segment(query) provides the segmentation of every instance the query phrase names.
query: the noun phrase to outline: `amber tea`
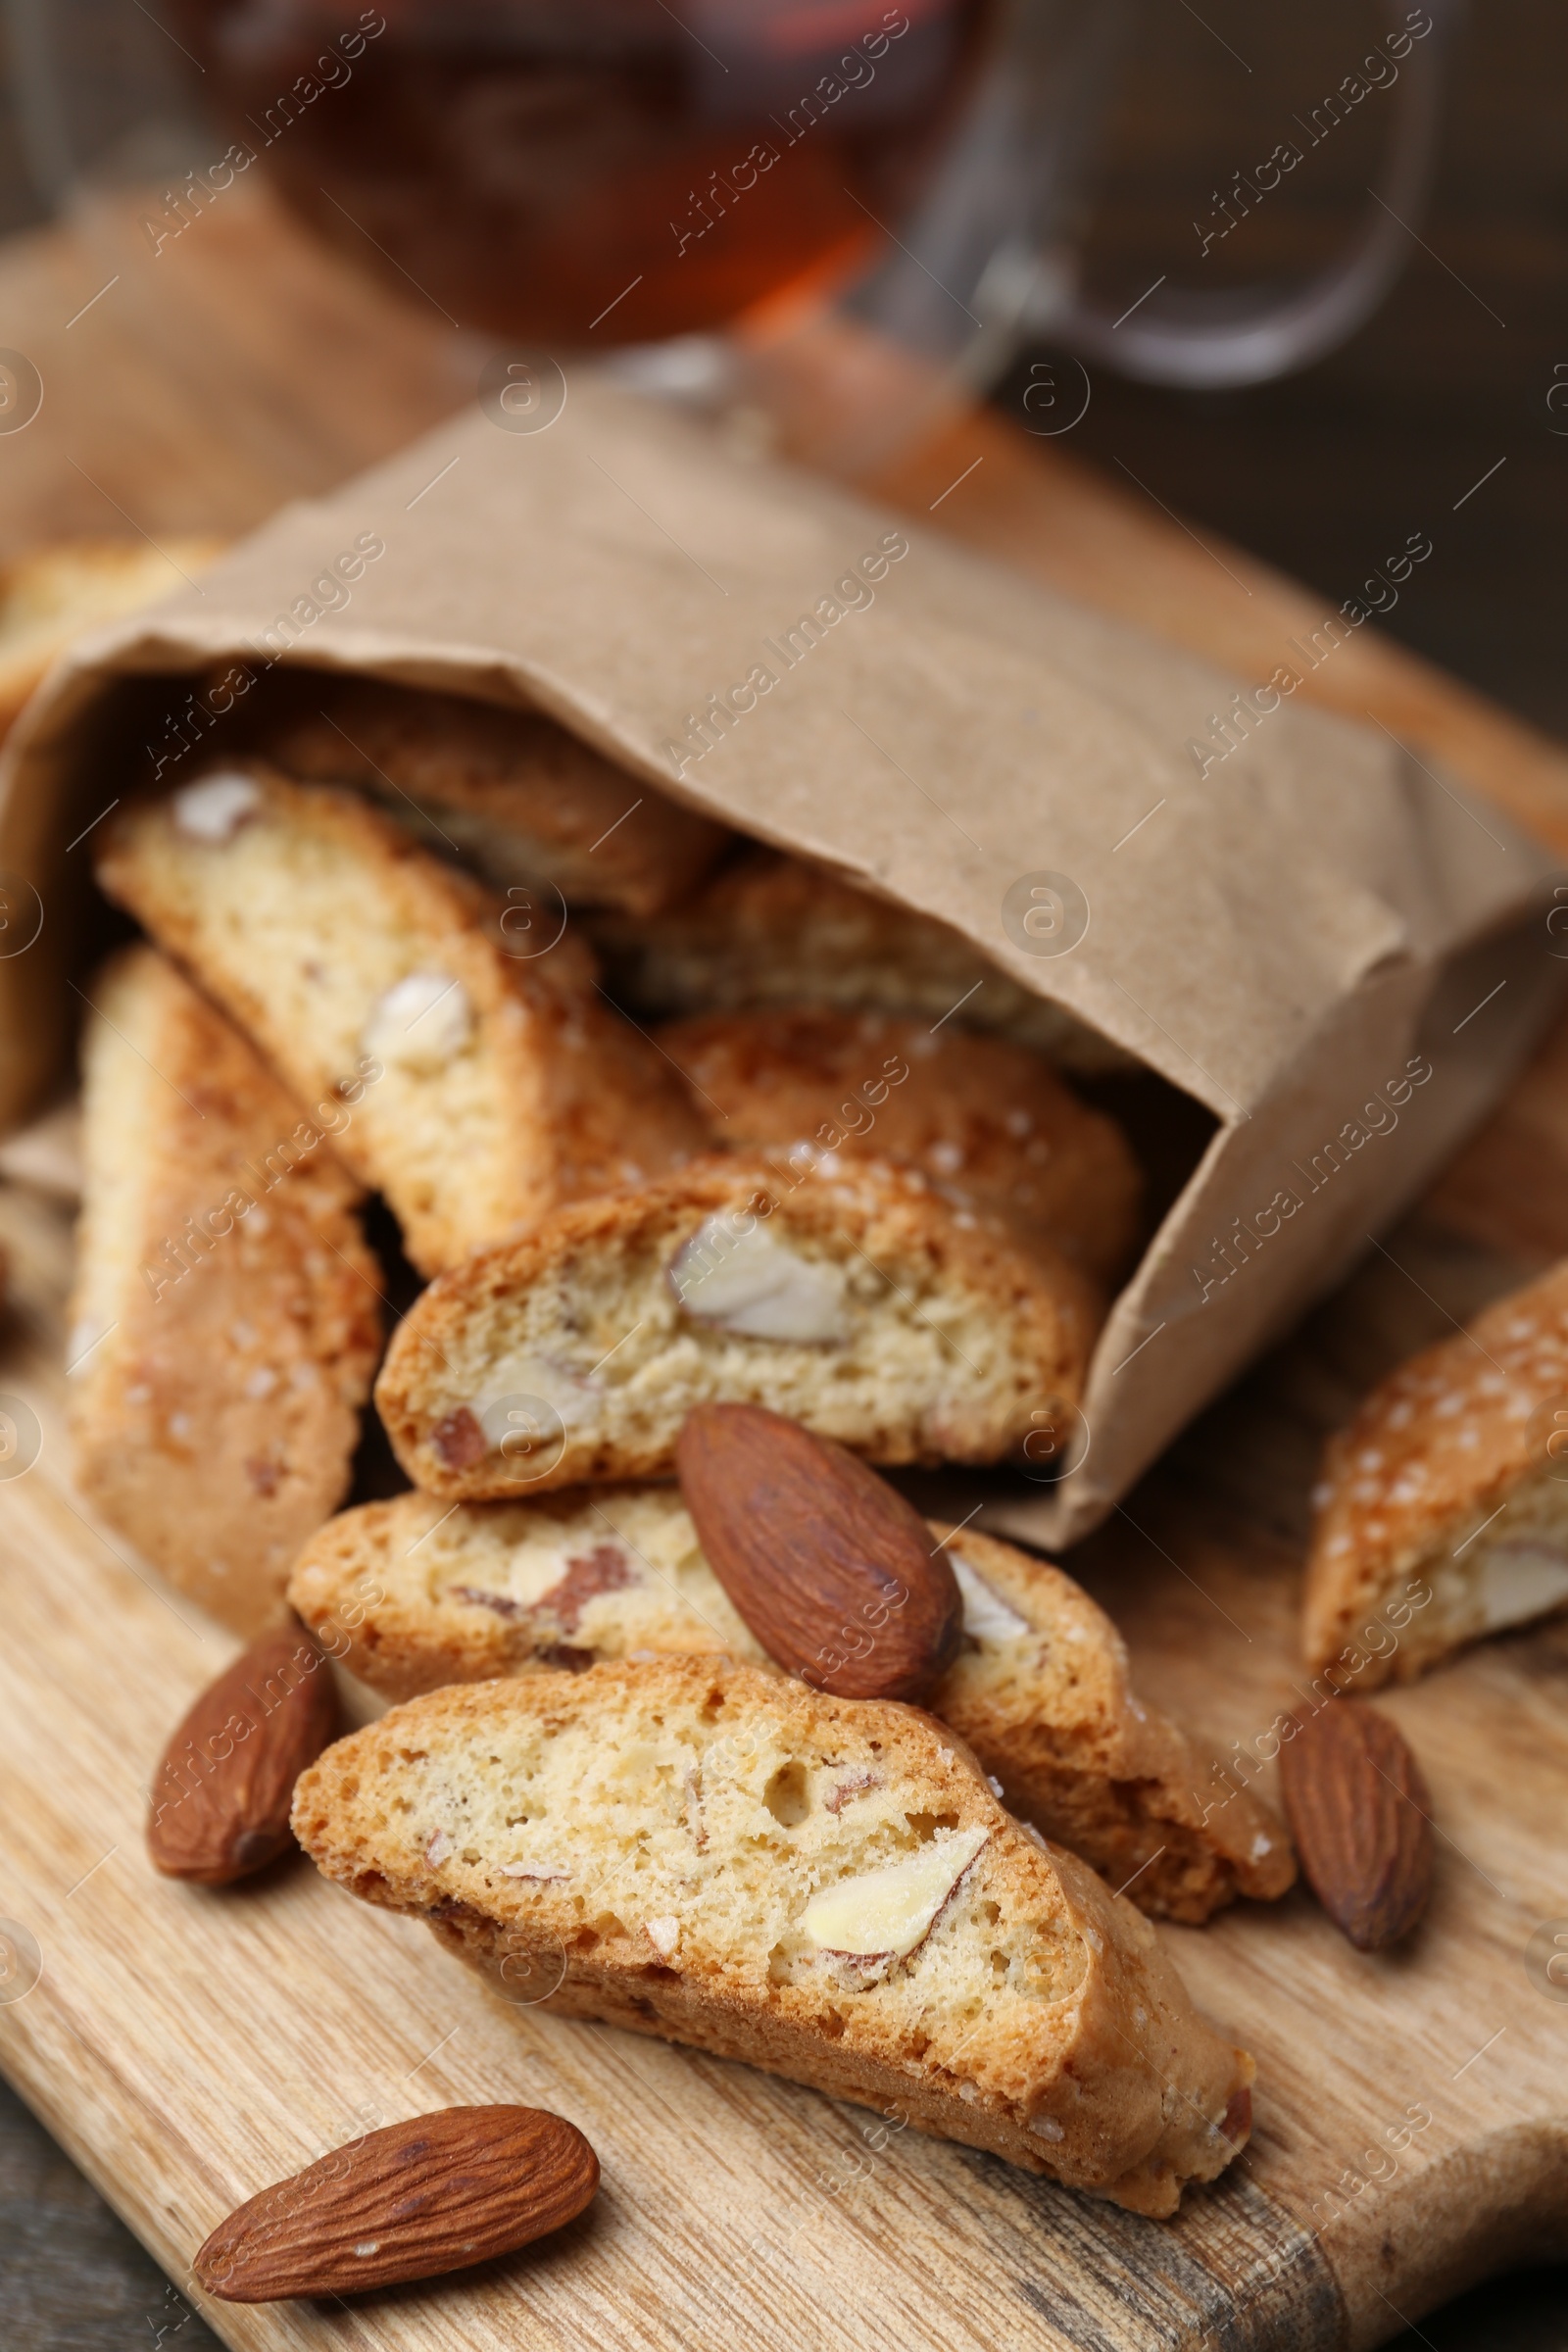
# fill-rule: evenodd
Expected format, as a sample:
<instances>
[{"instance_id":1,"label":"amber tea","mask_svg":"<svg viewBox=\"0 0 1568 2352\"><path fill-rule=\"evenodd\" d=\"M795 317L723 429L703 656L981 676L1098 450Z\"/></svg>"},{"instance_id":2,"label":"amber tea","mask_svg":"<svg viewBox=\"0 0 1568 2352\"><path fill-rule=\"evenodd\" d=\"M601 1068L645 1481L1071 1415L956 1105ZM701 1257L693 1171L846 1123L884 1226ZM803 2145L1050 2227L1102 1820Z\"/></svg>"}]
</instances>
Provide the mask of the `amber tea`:
<instances>
[{"instance_id":1,"label":"amber tea","mask_svg":"<svg viewBox=\"0 0 1568 2352\"><path fill-rule=\"evenodd\" d=\"M235 137L301 212L337 244L426 296L466 326L579 348L712 328L793 282L850 276L916 198L976 61L985 0L684 0L678 11L652 0L392 0L355 14L312 0L182 0L181 24Z\"/></svg>"}]
</instances>

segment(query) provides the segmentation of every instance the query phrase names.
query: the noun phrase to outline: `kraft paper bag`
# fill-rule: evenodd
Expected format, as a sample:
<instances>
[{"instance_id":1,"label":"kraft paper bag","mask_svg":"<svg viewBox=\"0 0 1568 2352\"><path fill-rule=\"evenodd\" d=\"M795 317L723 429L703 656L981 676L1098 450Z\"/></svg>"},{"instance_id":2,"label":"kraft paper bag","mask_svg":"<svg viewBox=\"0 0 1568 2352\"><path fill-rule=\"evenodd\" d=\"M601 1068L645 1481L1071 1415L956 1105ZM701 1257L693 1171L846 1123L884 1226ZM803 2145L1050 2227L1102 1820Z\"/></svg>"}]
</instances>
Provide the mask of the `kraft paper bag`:
<instances>
[{"instance_id":1,"label":"kraft paper bag","mask_svg":"<svg viewBox=\"0 0 1568 2352\"><path fill-rule=\"evenodd\" d=\"M620 763L636 791L662 792L954 927L1014 983L1059 1004L1212 1117L1212 1131L1101 1335L1080 1413L1041 1406L1028 1474L999 1473L988 1522L1043 1543L1065 1544L1096 1524L1182 1425L1338 1275L1442 1161L1504 1085L1541 1025L1561 978L1540 914L1548 855L1390 737L1306 708L1281 669L1266 692L1054 595L818 479L735 452L701 422L582 375L564 399L494 396L329 498L289 508L173 603L107 627L66 660L12 738L0 775L5 955L0 956L0 1116L14 1123L66 1060L94 824L118 798L193 772L219 715L280 666L355 671L545 711Z\"/></svg>"}]
</instances>

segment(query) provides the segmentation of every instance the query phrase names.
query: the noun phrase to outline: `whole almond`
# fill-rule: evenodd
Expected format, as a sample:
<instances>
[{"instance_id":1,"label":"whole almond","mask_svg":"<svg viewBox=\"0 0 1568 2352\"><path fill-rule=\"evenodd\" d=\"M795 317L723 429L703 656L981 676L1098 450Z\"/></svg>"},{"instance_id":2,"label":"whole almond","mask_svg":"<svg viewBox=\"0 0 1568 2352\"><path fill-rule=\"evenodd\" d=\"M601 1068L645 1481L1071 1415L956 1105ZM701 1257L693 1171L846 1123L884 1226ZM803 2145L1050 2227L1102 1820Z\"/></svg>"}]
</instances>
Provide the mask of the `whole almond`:
<instances>
[{"instance_id":1,"label":"whole almond","mask_svg":"<svg viewBox=\"0 0 1568 2352\"><path fill-rule=\"evenodd\" d=\"M254 2196L215 2229L195 2257L194 2274L201 2286L220 2299L247 2303L351 2292L438 2276L514 2250L572 2220L594 2198L601 2171L594 2150L578 2129L554 2113L520 2106L455 2107L373 2132Z\"/></svg>"},{"instance_id":2,"label":"whole almond","mask_svg":"<svg viewBox=\"0 0 1568 2352\"><path fill-rule=\"evenodd\" d=\"M773 1660L799 1678L842 1697L917 1700L926 1693L956 1656L962 1624L962 1601L951 1565L912 1506L854 1454L780 1415L747 1403L699 1405L684 1424L675 1454L682 1491L706 1555L741 1617Z\"/></svg>"},{"instance_id":3,"label":"whole almond","mask_svg":"<svg viewBox=\"0 0 1568 2352\"><path fill-rule=\"evenodd\" d=\"M1414 1756L1393 1720L1360 1703L1336 1697L1312 1714L1296 1717L1297 1733L1280 1750L1282 1793L1303 1873L1329 1915L1358 1950L1375 1951L1394 1945L1419 1922L1427 1907L1432 1881L1433 1845L1429 1793Z\"/></svg>"},{"instance_id":4,"label":"whole almond","mask_svg":"<svg viewBox=\"0 0 1568 2352\"><path fill-rule=\"evenodd\" d=\"M289 1818L294 1783L339 1730L339 1702L329 1663L297 1619L259 1638L201 1694L174 1733L154 1778L146 1840L155 1867L165 1875L213 1886L226 1884L260 1869L292 1844Z\"/></svg>"}]
</instances>

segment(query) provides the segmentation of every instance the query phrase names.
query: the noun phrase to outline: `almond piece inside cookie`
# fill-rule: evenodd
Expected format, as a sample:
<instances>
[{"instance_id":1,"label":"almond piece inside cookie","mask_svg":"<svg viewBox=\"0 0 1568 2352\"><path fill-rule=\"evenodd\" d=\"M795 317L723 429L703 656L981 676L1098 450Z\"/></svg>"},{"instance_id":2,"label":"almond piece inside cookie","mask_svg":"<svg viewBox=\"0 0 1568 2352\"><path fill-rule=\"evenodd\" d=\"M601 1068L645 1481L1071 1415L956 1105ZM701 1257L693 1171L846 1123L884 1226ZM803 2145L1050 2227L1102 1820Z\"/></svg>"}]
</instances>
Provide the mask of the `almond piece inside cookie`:
<instances>
[{"instance_id":1,"label":"almond piece inside cookie","mask_svg":"<svg viewBox=\"0 0 1568 2352\"><path fill-rule=\"evenodd\" d=\"M415 1484L453 1498L498 1498L583 1481L667 1475L685 1415L702 1400L765 1404L880 1462L997 1461L1022 1441L1042 1403L1078 1396L1101 1309L1094 1289L1060 1257L1019 1249L1005 1231L953 1206L912 1172L879 1161L798 1175L741 1157L704 1159L662 1183L559 1212L504 1250L490 1250L430 1287L397 1332L376 1395L393 1445Z\"/></svg>"},{"instance_id":2,"label":"almond piece inside cookie","mask_svg":"<svg viewBox=\"0 0 1568 2352\"><path fill-rule=\"evenodd\" d=\"M1342 1687L1361 1690L1411 1677L1485 1635L1521 1625L1568 1604L1568 1263L1488 1307L1465 1331L1417 1354L1378 1385L1327 1449L1307 1568L1304 1642L1309 1663Z\"/></svg>"},{"instance_id":3,"label":"almond piece inside cookie","mask_svg":"<svg viewBox=\"0 0 1568 2352\"><path fill-rule=\"evenodd\" d=\"M924 1016L844 1012L808 1006L770 1011L702 1015L665 1025L658 1039L692 1090L693 1107L708 1119L714 1144L735 1150L804 1145L842 1157L890 1156L910 1162L954 1204L1001 1213L1024 1240L1039 1236L1107 1282L1124 1273L1138 1238L1143 1177L1127 1141L1113 1119L1084 1103L1039 1052L995 1036L977 1036L951 1025L936 1031Z\"/></svg>"}]
</instances>

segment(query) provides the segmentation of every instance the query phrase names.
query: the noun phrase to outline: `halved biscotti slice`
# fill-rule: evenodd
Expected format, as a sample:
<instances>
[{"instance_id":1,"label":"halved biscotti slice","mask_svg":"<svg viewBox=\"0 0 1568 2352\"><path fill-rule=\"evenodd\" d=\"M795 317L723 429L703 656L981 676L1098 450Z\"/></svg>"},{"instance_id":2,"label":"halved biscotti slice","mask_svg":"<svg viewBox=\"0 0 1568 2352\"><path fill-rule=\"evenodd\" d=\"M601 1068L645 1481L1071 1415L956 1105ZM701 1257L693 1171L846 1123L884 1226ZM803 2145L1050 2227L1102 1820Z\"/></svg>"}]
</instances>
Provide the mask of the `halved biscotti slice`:
<instances>
[{"instance_id":1,"label":"halved biscotti slice","mask_svg":"<svg viewBox=\"0 0 1568 2352\"><path fill-rule=\"evenodd\" d=\"M929 1703L980 1756L1010 1809L1079 1854L1150 1913L1197 1924L1239 1896L1273 1900L1291 1887L1297 1874L1291 1840L1282 1821L1248 1789L1233 1787L1201 1744L1134 1691L1126 1644L1111 1620L1063 1570L974 1529L932 1526L946 1543L963 1597L966 1642Z\"/></svg>"},{"instance_id":2,"label":"halved biscotti slice","mask_svg":"<svg viewBox=\"0 0 1568 2352\"><path fill-rule=\"evenodd\" d=\"M83 1046L85 1188L68 1365L69 1423L77 1484L102 1514L146 1559L238 1632L249 1634L278 1614L289 1568L303 1541L342 1499L379 1348L379 1273L353 1213L361 1193L327 1141L342 1104L306 1108L292 1099L233 1027L152 949L128 949L96 977Z\"/></svg>"},{"instance_id":3,"label":"halved biscotti slice","mask_svg":"<svg viewBox=\"0 0 1568 2352\"><path fill-rule=\"evenodd\" d=\"M133 804L114 819L100 857L100 881L220 1001L302 1098L353 1093L337 1149L363 1180L387 1196L415 1265L428 1274L525 1225L560 1202L663 1171L705 1139L663 1057L596 995L587 954L570 935L540 956L514 955L500 903L353 793L291 783L259 766L211 773L164 798Z\"/></svg>"},{"instance_id":4,"label":"halved biscotti slice","mask_svg":"<svg viewBox=\"0 0 1568 2352\"><path fill-rule=\"evenodd\" d=\"M397 1331L375 1395L392 1445L414 1484L449 1498L500 1498L588 1481L668 1476L681 1424L698 1401L749 1401L768 1406L880 1462L996 1461L1028 1436L1034 1414L1077 1398L1099 1314L1098 1297L1066 1260L1017 1245L970 1212L955 1210L915 1173L879 1160L780 1176L766 1161L725 1156L699 1161L659 1184L558 1211L515 1241L479 1253L424 1292Z\"/></svg>"},{"instance_id":5,"label":"halved biscotti slice","mask_svg":"<svg viewBox=\"0 0 1568 2352\"><path fill-rule=\"evenodd\" d=\"M322 1872L372 1902L426 1918L446 1945L506 1990L522 1981L555 1988L543 2007L610 2022L760 2066L842 2098L891 2104L918 2129L982 2148L1147 2214L1174 2212L1185 2180L1214 2179L1250 2131L1251 2061L1197 2015L1149 1924L1079 1862L1011 1821L953 1735L920 1711L892 1702L837 1700L747 1666L686 1656L442 1690L407 1704L326 1752L298 1783L293 1827Z\"/></svg>"},{"instance_id":6,"label":"halved biscotti slice","mask_svg":"<svg viewBox=\"0 0 1568 2352\"><path fill-rule=\"evenodd\" d=\"M572 905L614 906L634 915L653 914L692 888L712 866L730 836L725 829L638 781L543 713L502 709L465 697L361 679L312 679L308 695L269 723L257 747L295 778L353 785L381 799L394 814L420 826L434 844L456 848L503 891L514 885L554 887Z\"/></svg>"},{"instance_id":7,"label":"halved biscotti slice","mask_svg":"<svg viewBox=\"0 0 1568 2352\"><path fill-rule=\"evenodd\" d=\"M1137 1245L1143 1180L1127 1139L1114 1121L1082 1102L1039 1054L1005 1039L932 1029L926 1018L798 1007L773 1011L700 1015L665 1025L658 1040L685 1079L717 1146L740 1150L804 1143L841 1157L887 1156L909 1161L955 1205L998 1212L1026 1240L1042 1236L1103 1281L1122 1273Z\"/></svg>"},{"instance_id":8,"label":"halved biscotti slice","mask_svg":"<svg viewBox=\"0 0 1568 2352\"><path fill-rule=\"evenodd\" d=\"M1536 1619L1568 1603L1568 1267L1567 1261L1485 1310L1465 1331L1415 1355L1375 1388L1327 1448L1307 1567L1303 1642L1310 1665L1361 1690L1411 1678L1475 1639Z\"/></svg>"},{"instance_id":9,"label":"halved biscotti slice","mask_svg":"<svg viewBox=\"0 0 1568 2352\"><path fill-rule=\"evenodd\" d=\"M592 923L618 998L642 1013L672 1014L803 1005L924 1014L928 1023L952 1017L965 1030L995 1030L1083 1072L1136 1067L1126 1054L1064 1008L1021 987L944 923L863 891L842 878L780 852L752 847L723 867L704 888L648 921L608 913Z\"/></svg>"},{"instance_id":10,"label":"halved biscotti slice","mask_svg":"<svg viewBox=\"0 0 1568 2352\"><path fill-rule=\"evenodd\" d=\"M644 1487L572 1492L527 1503L449 1506L416 1493L342 1513L306 1544L290 1584L292 1605L353 1673L398 1701L448 1685L662 1653L724 1653L760 1666L766 1658L712 1573L676 1489ZM1284 1825L1246 1790L1216 1802L1214 1761L1132 1691L1125 1646L1111 1622L1062 1571L973 1530L931 1527L934 1544L945 1542L964 1597L964 1649L930 1696L929 1707L966 1741L1011 1810L1080 1855L1149 1913L1198 1923L1237 1895L1278 1896L1296 1876Z\"/></svg>"}]
</instances>

